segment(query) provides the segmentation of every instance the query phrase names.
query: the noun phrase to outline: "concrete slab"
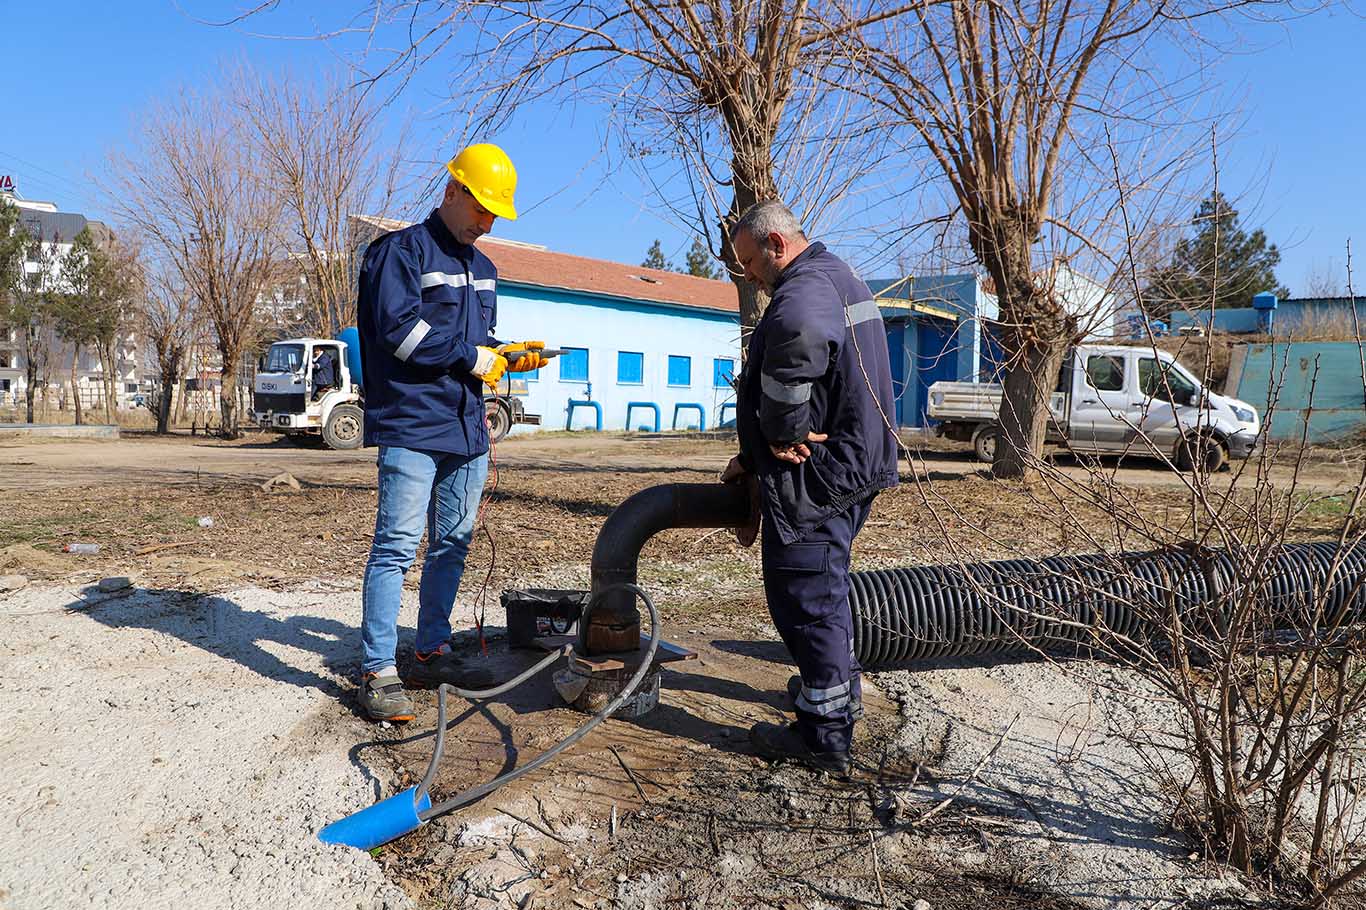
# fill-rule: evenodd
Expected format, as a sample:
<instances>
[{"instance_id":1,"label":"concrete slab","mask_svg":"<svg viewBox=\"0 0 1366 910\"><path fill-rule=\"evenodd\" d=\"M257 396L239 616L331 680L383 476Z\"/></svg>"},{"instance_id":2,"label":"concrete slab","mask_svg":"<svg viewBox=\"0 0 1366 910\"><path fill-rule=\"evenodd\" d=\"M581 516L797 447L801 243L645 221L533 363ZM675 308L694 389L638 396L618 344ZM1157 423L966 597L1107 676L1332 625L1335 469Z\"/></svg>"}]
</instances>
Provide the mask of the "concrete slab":
<instances>
[{"instance_id":1,"label":"concrete slab","mask_svg":"<svg viewBox=\"0 0 1366 910\"><path fill-rule=\"evenodd\" d=\"M120 437L119 427L115 425L53 425L24 423L22 424L0 424L0 437L30 437L116 439Z\"/></svg>"}]
</instances>

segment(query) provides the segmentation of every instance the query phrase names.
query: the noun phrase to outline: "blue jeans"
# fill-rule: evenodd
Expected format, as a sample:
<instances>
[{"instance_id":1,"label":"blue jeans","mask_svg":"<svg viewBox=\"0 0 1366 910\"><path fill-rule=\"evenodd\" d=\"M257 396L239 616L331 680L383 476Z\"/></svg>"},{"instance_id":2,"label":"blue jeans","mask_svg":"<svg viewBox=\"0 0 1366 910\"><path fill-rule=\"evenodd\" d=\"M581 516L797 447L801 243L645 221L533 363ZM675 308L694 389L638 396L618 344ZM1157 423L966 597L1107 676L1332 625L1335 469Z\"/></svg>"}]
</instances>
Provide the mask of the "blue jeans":
<instances>
[{"instance_id":1,"label":"blue jeans","mask_svg":"<svg viewBox=\"0 0 1366 910\"><path fill-rule=\"evenodd\" d=\"M374 537L363 581L362 674L394 666L403 579L414 560L425 526L428 536L428 546L422 570L415 649L424 652L435 650L451 637L450 616L462 576L487 473L487 455L466 456L381 445L378 457L378 505Z\"/></svg>"}]
</instances>

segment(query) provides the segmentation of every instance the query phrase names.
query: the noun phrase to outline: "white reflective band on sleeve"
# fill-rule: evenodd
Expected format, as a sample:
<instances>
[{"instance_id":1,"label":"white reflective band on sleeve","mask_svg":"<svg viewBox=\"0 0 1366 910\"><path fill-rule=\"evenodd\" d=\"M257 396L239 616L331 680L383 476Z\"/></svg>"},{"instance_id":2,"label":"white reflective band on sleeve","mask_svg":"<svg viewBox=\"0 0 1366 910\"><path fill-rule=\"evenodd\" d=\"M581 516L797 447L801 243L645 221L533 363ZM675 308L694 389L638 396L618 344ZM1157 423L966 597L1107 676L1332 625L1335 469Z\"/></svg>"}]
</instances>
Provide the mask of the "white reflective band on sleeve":
<instances>
[{"instance_id":1,"label":"white reflective band on sleeve","mask_svg":"<svg viewBox=\"0 0 1366 910\"><path fill-rule=\"evenodd\" d=\"M840 697L817 703L810 702L804 692L796 699L796 707L800 710L822 716L826 716L843 711L849 706L850 698L847 694Z\"/></svg>"},{"instance_id":2,"label":"white reflective band on sleeve","mask_svg":"<svg viewBox=\"0 0 1366 910\"><path fill-rule=\"evenodd\" d=\"M437 272L422 273L420 282L423 289L439 285L448 285L452 287L463 287L470 282L470 277L467 273L451 274L437 271Z\"/></svg>"},{"instance_id":3,"label":"white reflective band on sleeve","mask_svg":"<svg viewBox=\"0 0 1366 910\"><path fill-rule=\"evenodd\" d=\"M761 373L761 387L764 394L771 399L786 404L800 404L805 402L810 398L812 386L811 382L802 382L786 385L764 373Z\"/></svg>"},{"instance_id":4,"label":"white reflective band on sleeve","mask_svg":"<svg viewBox=\"0 0 1366 910\"><path fill-rule=\"evenodd\" d=\"M470 282L472 287L477 291L496 291L496 279L479 279Z\"/></svg>"},{"instance_id":5,"label":"white reflective band on sleeve","mask_svg":"<svg viewBox=\"0 0 1366 910\"><path fill-rule=\"evenodd\" d=\"M865 322L882 319L876 300L867 300L845 307L845 314L847 325L851 328Z\"/></svg>"},{"instance_id":6,"label":"white reflective band on sleeve","mask_svg":"<svg viewBox=\"0 0 1366 910\"><path fill-rule=\"evenodd\" d=\"M395 352L395 356L401 361L406 362L417 347L430 331L431 327L425 320L419 319L413 328L400 345Z\"/></svg>"}]
</instances>

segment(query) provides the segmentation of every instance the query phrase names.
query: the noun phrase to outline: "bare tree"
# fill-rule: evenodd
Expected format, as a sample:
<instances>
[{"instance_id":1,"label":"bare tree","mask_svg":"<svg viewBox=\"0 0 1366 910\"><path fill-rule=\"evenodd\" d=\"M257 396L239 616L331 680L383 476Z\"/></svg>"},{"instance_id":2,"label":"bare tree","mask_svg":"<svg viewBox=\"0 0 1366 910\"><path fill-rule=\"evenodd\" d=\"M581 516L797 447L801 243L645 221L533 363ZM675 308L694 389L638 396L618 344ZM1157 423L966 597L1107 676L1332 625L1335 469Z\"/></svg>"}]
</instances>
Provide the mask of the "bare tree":
<instances>
[{"instance_id":1,"label":"bare tree","mask_svg":"<svg viewBox=\"0 0 1366 910\"><path fill-rule=\"evenodd\" d=\"M1152 65L1150 50L1162 30L1178 30L1187 41L1199 42L1197 22L1245 3L1210 0L1175 4L1148 0L1038 0L1004 3L970 1L919 5L908 18L857 35L848 69L839 83L885 114L889 127L907 130L906 148L916 155L928 154L947 183L974 257L988 273L998 298L1007 368L1000 420L1005 444L992 467L997 477L1025 476L1041 454L1049 412L1048 401L1065 349L1080 334L1077 314L1066 307L1055 282L1058 264L1087 257L1114 270L1121 250L1106 248L1117 235L1117 194L1113 191L1105 127L1125 131L1128 142L1120 142L1130 200L1145 183L1173 173L1180 156L1166 151L1179 137L1180 100L1166 82L1171 75ZM1142 156L1159 146L1161 163L1145 171Z\"/></svg>"},{"instance_id":2,"label":"bare tree","mask_svg":"<svg viewBox=\"0 0 1366 910\"><path fill-rule=\"evenodd\" d=\"M239 433L238 367L255 340L257 302L276 274L280 201L269 181L261 179L265 168L256 144L242 139L249 133L236 106L223 91L202 94L185 91L172 100L148 110L140 124L141 139L127 151L113 155L108 189L112 206L124 222L135 227L147 240L148 255L154 268L171 272L189 293L214 331L221 362L221 432L231 439Z\"/></svg>"},{"instance_id":3,"label":"bare tree","mask_svg":"<svg viewBox=\"0 0 1366 910\"><path fill-rule=\"evenodd\" d=\"M334 76L295 78L285 75L270 78L245 69L236 76L234 94L249 132L242 138L258 144L264 178L283 205L280 246L287 257L287 278L297 271L305 304L304 330L329 337L354 321L356 263L348 216L387 210L402 172L398 159L382 156L380 144L380 108L373 95Z\"/></svg>"},{"instance_id":4,"label":"bare tree","mask_svg":"<svg viewBox=\"0 0 1366 910\"><path fill-rule=\"evenodd\" d=\"M153 405L158 433L169 433L173 401L184 374L187 358L196 337L195 312L189 301L190 296L173 273L153 275L146 283L137 314L138 324L155 357L158 379Z\"/></svg>"},{"instance_id":5,"label":"bare tree","mask_svg":"<svg viewBox=\"0 0 1366 910\"><path fill-rule=\"evenodd\" d=\"M624 4L589 0L458 0L390 3L373 0L359 17L374 34L400 23L407 40L372 67L371 79L404 78L428 63L452 68L451 58L460 58L461 77L451 92L484 134L542 98L599 105L605 112L612 149L626 163L641 167L665 207L705 238L714 254L725 261L738 288L742 328L756 324L762 302L757 290L741 279L725 226L755 202L782 197L810 227L818 227L877 158L876 132L862 133L854 125L859 113L822 83L840 37L897 16L917 5L875 0L817 3L806 0L707 0L625 0ZM266 2L245 16L274 5Z\"/></svg>"}]
</instances>

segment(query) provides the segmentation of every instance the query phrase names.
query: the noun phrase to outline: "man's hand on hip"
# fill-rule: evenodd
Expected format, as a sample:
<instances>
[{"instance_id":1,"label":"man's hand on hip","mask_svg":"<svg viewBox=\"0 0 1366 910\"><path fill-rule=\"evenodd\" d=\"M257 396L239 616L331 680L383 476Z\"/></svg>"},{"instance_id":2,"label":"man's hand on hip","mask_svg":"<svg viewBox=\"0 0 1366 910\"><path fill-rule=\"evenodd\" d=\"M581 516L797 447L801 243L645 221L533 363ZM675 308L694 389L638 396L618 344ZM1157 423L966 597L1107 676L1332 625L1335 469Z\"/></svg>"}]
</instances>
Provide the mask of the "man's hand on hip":
<instances>
[{"instance_id":1,"label":"man's hand on hip","mask_svg":"<svg viewBox=\"0 0 1366 910\"><path fill-rule=\"evenodd\" d=\"M771 452L778 460L797 465L801 464L810 457L811 453L808 443L824 443L828 438L828 434L810 432L804 441L798 442L784 446L770 446Z\"/></svg>"},{"instance_id":2,"label":"man's hand on hip","mask_svg":"<svg viewBox=\"0 0 1366 910\"><path fill-rule=\"evenodd\" d=\"M549 363L549 358L543 357L540 353L546 346L545 341L527 341L500 345L496 351L508 361L507 371L515 373L535 371Z\"/></svg>"}]
</instances>

